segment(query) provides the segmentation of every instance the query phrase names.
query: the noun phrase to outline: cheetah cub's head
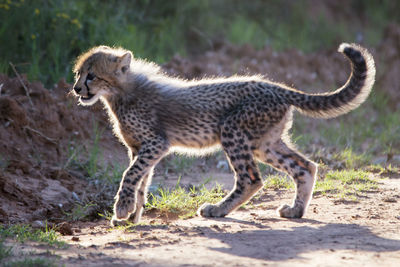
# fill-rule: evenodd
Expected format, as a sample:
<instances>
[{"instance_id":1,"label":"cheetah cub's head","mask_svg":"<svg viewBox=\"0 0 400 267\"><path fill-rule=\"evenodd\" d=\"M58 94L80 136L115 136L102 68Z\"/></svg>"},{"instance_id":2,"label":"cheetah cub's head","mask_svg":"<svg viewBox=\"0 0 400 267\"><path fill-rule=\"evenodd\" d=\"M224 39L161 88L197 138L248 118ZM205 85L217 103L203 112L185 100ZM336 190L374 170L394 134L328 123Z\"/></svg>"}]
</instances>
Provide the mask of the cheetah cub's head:
<instances>
[{"instance_id":1,"label":"cheetah cub's head","mask_svg":"<svg viewBox=\"0 0 400 267\"><path fill-rule=\"evenodd\" d=\"M99 46L91 49L85 53L78 57L73 70L75 74L75 83L73 87L73 91L75 95L79 96L79 100L82 105L93 105L101 97L107 98L121 91L128 78L128 74L130 70L130 66L133 56L130 51L120 48L112 48L105 46Z\"/></svg>"}]
</instances>

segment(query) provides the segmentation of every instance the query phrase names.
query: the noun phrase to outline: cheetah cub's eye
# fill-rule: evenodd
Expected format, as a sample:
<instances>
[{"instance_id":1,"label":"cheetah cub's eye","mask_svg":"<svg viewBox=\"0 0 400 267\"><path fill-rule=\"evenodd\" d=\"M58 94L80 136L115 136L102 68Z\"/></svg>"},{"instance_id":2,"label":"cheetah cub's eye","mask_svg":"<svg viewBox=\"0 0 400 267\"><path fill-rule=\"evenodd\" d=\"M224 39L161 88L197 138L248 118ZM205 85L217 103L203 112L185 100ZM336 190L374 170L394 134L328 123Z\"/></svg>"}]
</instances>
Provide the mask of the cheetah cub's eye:
<instances>
[{"instance_id":1,"label":"cheetah cub's eye","mask_svg":"<svg viewBox=\"0 0 400 267\"><path fill-rule=\"evenodd\" d=\"M93 73L88 73L87 78L86 76L86 80L91 81L96 77Z\"/></svg>"}]
</instances>

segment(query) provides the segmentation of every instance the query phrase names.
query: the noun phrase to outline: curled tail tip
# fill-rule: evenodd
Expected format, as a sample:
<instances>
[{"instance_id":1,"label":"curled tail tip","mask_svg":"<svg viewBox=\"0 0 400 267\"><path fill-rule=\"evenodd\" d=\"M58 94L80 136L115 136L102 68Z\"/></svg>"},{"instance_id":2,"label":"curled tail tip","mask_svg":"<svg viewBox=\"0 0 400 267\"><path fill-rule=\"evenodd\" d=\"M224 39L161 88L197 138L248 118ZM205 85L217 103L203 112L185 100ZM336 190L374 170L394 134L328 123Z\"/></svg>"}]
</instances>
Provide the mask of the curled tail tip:
<instances>
[{"instance_id":1,"label":"curled tail tip","mask_svg":"<svg viewBox=\"0 0 400 267\"><path fill-rule=\"evenodd\" d=\"M339 46L338 51L342 53L352 61L353 63L358 64L366 62L366 63L370 77L374 77L375 75L375 63L373 57L368 50L357 44L353 43L349 44L350 43L343 43Z\"/></svg>"},{"instance_id":2,"label":"curled tail tip","mask_svg":"<svg viewBox=\"0 0 400 267\"><path fill-rule=\"evenodd\" d=\"M350 51L357 51L361 53L363 53L366 49L359 45L360 44L352 43L341 43L338 49L338 51L345 54Z\"/></svg>"},{"instance_id":3,"label":"curled tail tip","mask_svg":"<svg viewBox=\"0 0 400 267\"><path fill-rule=\"evenodd\" d=\"M343 43L339 46L338 51L344 54L351 59L354 59L362 57L366 58L367 56L368 58L370 57L368 52L364 48L357 44L352 43L352 44L347 43Z\"/></svg>"},{"instance_id":4,"label":"curled tail tip","mask_svg":"<svg viewBox=\"0 0 400 267\"><path fill-rule=\"evenodd\" d=\"M349 44L350 43L343 43L339 46L338 51L344 54L348 57L352 59L358 58L361 57L365 58L367 60L373 60L373 59L372 55L368 52L368 50L357 44L353 43Z\"/></svg>"},{"instance_id":5,"label":"curled tail tip","mask_svg":"<svg viewBox=\"0 0 400 267\"><path fill-rule=\"evenodd\" d=\"M339 46L338 50L339 52L344 53L344 50L347 48L351 47L351 45L347 43L343 43Z\"/></svg>"}]
</instances>

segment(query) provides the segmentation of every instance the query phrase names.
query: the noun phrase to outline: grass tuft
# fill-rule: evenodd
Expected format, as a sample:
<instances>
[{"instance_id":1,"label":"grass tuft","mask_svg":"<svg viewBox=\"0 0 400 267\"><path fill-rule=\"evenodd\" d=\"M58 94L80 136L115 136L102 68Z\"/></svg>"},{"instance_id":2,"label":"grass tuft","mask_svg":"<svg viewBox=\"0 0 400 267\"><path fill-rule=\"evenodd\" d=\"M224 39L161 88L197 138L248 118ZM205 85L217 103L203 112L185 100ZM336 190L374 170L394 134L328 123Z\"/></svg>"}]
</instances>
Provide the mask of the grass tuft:
<instances>
[{"instance_id":1,"label":"grass tuft","mask_svg":"<svg viewBox=\"0 0 400 267\"><path fill-rule=\"evenodd\" d=\"M292 180L287 176L283 176L278 174L274 174L272 175L268 175L264 183L264 189L275 189L273 190L282 189L292 189L294 188L294 184Z\"/></svg>"},{"instance_id":2,"label":"grass tuft","mask_svg":"<svg viewBox=\"0 0 400 267\"><path fill-rule=\"evenodd\" d=\"M170 214L178 215L182 219L194 217L197 210L203 203L215 203L221 200L224 195L225 194L220 185L217 184L215 188L209 190L203 185L199 187L193 186L187 190L186 190L178 184L174 189L159 188L157 194L150 193L149 201L146 205L146 210L157 210L160 214L168 216Z\"/></svg>"},{"instance_id":3,"label":"grass tuft","mask_svg":"<svg viewBox=\"0 0 400 267\"><path fill-rule=\"evenodd\" d=\"M337 197L342 199L349 198L355 200L365 192L377 189L378 185L376 181L373 179L373 175L372 173L360 170L342 170L340 171L332 171L328 172L324 178L317 181L315 187L315 192L324 195L329 195Z\"/></svg>"},{"instance_id":4,"label":"grass tuft","mask_svg":"<svg viewBox=\"0 0 400 267\"><path fill-rule=\"evenodd\" d=\"M13 238L22 243L28 241L32 241L46 244L50 246L53 246L61 248L66 246L66 243L58 240L59 235L52 227L51 229L46 226L44 230L40 229L33 229L30 225L17 224L8 226L0 225L0 236L3 238Z\"/></svg>"},{"instance_id":5,"label":"grass tuft","mask_svg":"<svg viewBox=\"0 0 400 267\"><path fill-rule=\"evenodd\" d=\"M5 265L4 263L4 267L53 267L60 266L54 262L55 261L50 259L38 257L39 258L29 258L25 256L23 260L20 260L8 262Z\"/></svg>"},{"instance_id":6,"label":"grass tuft","mask_svg":"<svg viewBox=\"0 0 400 267\"><path fill-rule=\"evenodd\" d=\"M7 247L9 246L4 245L4 237L1 237L0 240L0 262L1 264L4 260L5 259L12 255L12 247Z\"/></svg>"}]
</instances>

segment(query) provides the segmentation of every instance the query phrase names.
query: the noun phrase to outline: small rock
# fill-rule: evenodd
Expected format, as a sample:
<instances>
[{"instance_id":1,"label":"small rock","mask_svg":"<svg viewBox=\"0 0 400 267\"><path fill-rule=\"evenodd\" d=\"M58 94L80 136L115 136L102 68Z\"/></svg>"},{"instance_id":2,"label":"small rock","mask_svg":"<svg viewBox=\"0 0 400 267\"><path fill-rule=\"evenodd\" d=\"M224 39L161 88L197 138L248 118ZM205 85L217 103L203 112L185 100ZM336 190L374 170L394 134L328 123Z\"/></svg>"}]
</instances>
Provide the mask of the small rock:
<instances>
[{"instance_id":1,"label":"small rock","mask_svg":"<svg viewBox=\"0 0 400 267\"><path fill-rule=\"evenodd\" d=\"M35 220L37 221L32 222L31 226L33 227L31 228L45 228L45 226L46 226L44 222L39 220Z\"/></svg>"},{"instance_id":2,"label":"small rock","mask_svg":"<svg viewBox=\"0 0 400 267\"><path fill-rule=\"evenodd\" d=\"M70 224L68 222L64 222L62 223L57 226L58 232L62 235L72 235L73 233L73 231Z\"/></svg>"},{"instance_id":3,"label":"small rock","mask_svg":"<svg viewBox=\"0 0 400 267\"><path fill-rule=\"evenodd\" d=\"M398 201L394 198L389 197L385 198L382 200L385 202L391 203L395 203Z\"/></svg>"},{"instance_id":4,"label":"small rock","mask_svg":"<svg viewBox=\"0 0 400 267\"><path fill-rule=\"evenodd\" d=\"M73 241L78 242L80 240L79 237L78 237L75 236L70 239Z\"/></svg>"}]
</instances>

